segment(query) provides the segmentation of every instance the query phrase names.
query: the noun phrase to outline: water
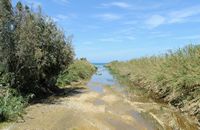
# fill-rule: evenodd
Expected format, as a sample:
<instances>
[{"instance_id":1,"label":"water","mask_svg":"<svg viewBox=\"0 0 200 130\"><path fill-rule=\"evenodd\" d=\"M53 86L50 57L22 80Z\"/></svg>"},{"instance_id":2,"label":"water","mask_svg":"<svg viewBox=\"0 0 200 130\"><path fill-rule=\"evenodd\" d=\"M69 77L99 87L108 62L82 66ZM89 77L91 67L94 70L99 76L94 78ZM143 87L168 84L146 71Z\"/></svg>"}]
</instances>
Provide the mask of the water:
<instances>
[{"instance_id":1,"label":"water","mask_svg":"<svg viewBox=\"0 0 200 130\"><path fill-rule=\"evenodd\" d=\"M141 114L141 113L136 110L128 103L123 100L124 96L124 95L126 92L125 90L126 86L121 85L113 76L108 70L108 69L104 67L104 64L95 64L95 65L98 69L95 75L93 75L91 79L88 83L87 85L89 88L89 89L98 93L103 96L111 95L115 96L120 97L119 101L115 101L115 103L111 105L113 106L106 109L109 111L113 111L122 115L128 115L135 120L136 123L134 128L132 125L128 125L122 121L116 118L106 118L105 120L112 125L116 127L115 129L139 129L143 128L150 130L154 130L156 126L149 121L143 118ZM106 103L100 99L96 99L98 100L95 100L94 104L99 105L103 105Z\"/></svg>"},{"instance_id":2,"label":"water","mask_svg":"<svg viewBox=\"0 0 200 130\"><path fill-rule=\"evenodd\" d=\"M91 90L99 93L103 93L104 88L107 87L113 88L113 86L115 90L122 91L122 90L124 87L118 83L116 79L114 79L114 78L110 73L107 68L104 67L105 64L95 64L95 65L98 69L95 75L93 75L91 79L88 83L87 85Z\"/></svg>"},{"instance_id":3,"label":"water","mask_svg":"<svg viewBox=\"0 0 200 130\"><path fill-rule=\"evenodd\" d=\"M139 122L139 126L145 126L148 130L159 129L177 129L181 128L184 130L194 130L199 129L193 124L194 123L185 118L188 118L184 116L183 116L178 112L164 104L160 104L155 102L147 97L146 91L143 90L139 88L133 88L132 86L131 93L131 98L128 99L135 105L133 106L130 105L121 100L115 103L114 107L115 108L111 107L112 111L119 112L130 115L133 119ZM117 95L119 98L120 96L124 99L127 99L129 96L127 89L128 87L125 85L120 84L110 73L107 68L104 67L104 64L95 64L98 69L96 74L92 76L91 80L89 81L87 85L91 90L96 92L100 94L101 95L110 95L108 94ZM127 126L123 124L122 123L119 127L120 121L105 119L109 122L114 125L116 125L120 128L128 129L130 126L125 127ZM105 104L105 102L98 98L95 102L96 105L100 105ZM180 121L181 118L181 123Z\"/></svg>"}]
</instances>

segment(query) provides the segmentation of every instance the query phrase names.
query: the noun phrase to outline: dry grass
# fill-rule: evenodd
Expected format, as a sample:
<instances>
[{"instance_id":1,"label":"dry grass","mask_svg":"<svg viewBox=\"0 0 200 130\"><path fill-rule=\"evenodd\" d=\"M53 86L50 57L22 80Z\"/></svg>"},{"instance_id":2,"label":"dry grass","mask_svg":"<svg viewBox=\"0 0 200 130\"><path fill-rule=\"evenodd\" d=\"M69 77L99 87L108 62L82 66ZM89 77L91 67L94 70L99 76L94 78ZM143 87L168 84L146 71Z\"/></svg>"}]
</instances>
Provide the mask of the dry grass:
<instances>
[{"instance_id":1,"label":"dry grass","mask_svg":"<svg viewBox=\"0 0 200 130\"><path fill-rule=\"evenodd\" d=\"M126 62L119 62L115 61L107 65L114 74L121 78L125 78L132 84L131 87L136 86L140 87L145 88L155 97L153 98L161 99L173 105L173 106L181 108L182 110L189 111L191 115L197 116L200 121L200 45L190 45L186 47L173 52L172 51L160 56L146 57L140 59L136 59ZM191 105L195 103L195 105L189 110L189 106L193 106Z\"/></svg>"}]
</instances>

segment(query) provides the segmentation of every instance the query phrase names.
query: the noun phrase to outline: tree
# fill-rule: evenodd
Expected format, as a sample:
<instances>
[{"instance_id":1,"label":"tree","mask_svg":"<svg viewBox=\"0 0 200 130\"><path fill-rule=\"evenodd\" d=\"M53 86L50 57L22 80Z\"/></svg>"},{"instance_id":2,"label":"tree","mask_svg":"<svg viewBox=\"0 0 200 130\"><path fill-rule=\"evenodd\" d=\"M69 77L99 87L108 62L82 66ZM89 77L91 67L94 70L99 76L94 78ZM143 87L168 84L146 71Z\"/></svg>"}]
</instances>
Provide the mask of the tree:
<instances>
[{"instance_id":1,"label":"tree","mask_svg":"<svg viewBox=\"0 0 200 130\"><path fill-rule=\"evenodd\" d=\"M14 65L13 63L15 59L15 55L13 35L13 15L12 6L10 0L1 0L0 3L0 15L1 13L0 18L0 58L1 74L7 72L14 70Z\"/></svg>"},{"instance_id":2,"label":"tree","mask_svg":"<svg viewBox=\"0 0 200 130\"><path fill-rule=\"evenodd\" d=\"M0 60L2 64L6 58L4 57L2 56L5 55L3 56L7 55L2 53L6 53L8 48L11 43L11 38L9 30L9 22L12 18L12 7L10 1L11 0L1 0L0 3L0 36L1 34L0 41Z\"/></svg>"},{"instance_id":3,"label":"tree","mask_svg":"<svg viewBox=\"0 0 200 130\"><path fill-rule=\"evenodd\" d=\"M72 41L71 37L66 38L64 34L50 18L42 15L41 11L37 13L37 12L31 12L28 6L23 6L22 3L18 2L15 9L12 8L10 3L5 0L3 5L1 2L1 11L6 10L7 14L3 17L0 24L1 28L1 43L1 50L3 50L3 53L1 53L1 58L6 67L6 75L9 75L9 81L8 79L9 86L16 89L21 93L26 95L27 94L32 93L36 95L40 95L42 93L53 91L56 81L58 74L72 62L74 58L74 53L73 49L71 45ZM4 27L10 22L14 26L14 30L9 30Z\"/></svg>"}]
</instances>

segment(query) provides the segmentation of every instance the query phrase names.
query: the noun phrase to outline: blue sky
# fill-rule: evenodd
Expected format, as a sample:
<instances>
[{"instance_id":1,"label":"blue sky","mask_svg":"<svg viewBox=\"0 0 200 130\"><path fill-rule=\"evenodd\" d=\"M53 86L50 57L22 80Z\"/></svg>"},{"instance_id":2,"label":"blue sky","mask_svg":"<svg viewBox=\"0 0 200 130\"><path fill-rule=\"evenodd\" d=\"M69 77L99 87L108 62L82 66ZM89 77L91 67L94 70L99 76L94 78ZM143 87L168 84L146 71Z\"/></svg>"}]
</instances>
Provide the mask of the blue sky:
<instances>
[{"instance_id":1,"label":"blue sky","mask_svg":"<svg viewBox=\"0 0 200 130\"><path fill-rule=\"evenodd\" d=\"M92 62L108 62L114 60L127 60L140 57L161 54L170 49L175 49L186 46L188 44L196 44L200 43L200 0L21 0L22 2L27 4L34 9L39 5L41 6L44 14L53 18L64 31L68 35L73 34L74 38L73 44L77 57L85 57ZM15 4L17 0L12 1Z\"/></svg>"}]
</instances>

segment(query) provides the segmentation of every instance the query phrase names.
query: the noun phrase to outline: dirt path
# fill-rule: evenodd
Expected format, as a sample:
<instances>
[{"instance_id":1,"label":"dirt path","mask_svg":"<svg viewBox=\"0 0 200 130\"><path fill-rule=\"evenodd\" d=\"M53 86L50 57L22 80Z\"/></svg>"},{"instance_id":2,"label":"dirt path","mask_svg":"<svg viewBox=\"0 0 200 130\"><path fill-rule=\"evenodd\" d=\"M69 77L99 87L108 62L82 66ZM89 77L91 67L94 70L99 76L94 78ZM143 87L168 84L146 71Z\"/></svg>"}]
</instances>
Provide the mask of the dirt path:
<instances>
[{"instance_id":1,"label":"dirt path","mask_svg":"<svg viewBox=\"0 0 200 130\"><path fill-rule=\"evenodd\" d=\"M55 104L38 104L31 106L27 108L27 115L25 115L25 122L19 123L14 124L9 130L123 130L153 130L154 128L150 123L145 121L136 110L132 109L134 108L119 95L115 94L108 89L104 89L104 94L100 94L92 91L86 90L85 89L83 93L69 97L65 97L55 100Z\"/></svg>"},{"instance_id":2,"label":"dirt path","mask_svg":"<svg viewBox=\"0 0 200 130\"><path fill-rule=\"evenodd\" d=\"M180 113L168 107L168 106L156 103L148 98L145 98L145 93L140 90L134 90L135 94L131 93L131 97L129 97L127 93L123 93L122 86L116 82L106 69L102 67L97 74L93 76L90 82L85 86L79 86L75 85L74 89L66 89L66 92L62 95L58 97L53 96L48 99L34 105L29 106L26 110L27 114L23 116L25 120L11 125L3 130L197 130L198 128L194 126L193 121L188 119L187 120L187 116L180 115Z\"/></svg>"}]
</instances>

